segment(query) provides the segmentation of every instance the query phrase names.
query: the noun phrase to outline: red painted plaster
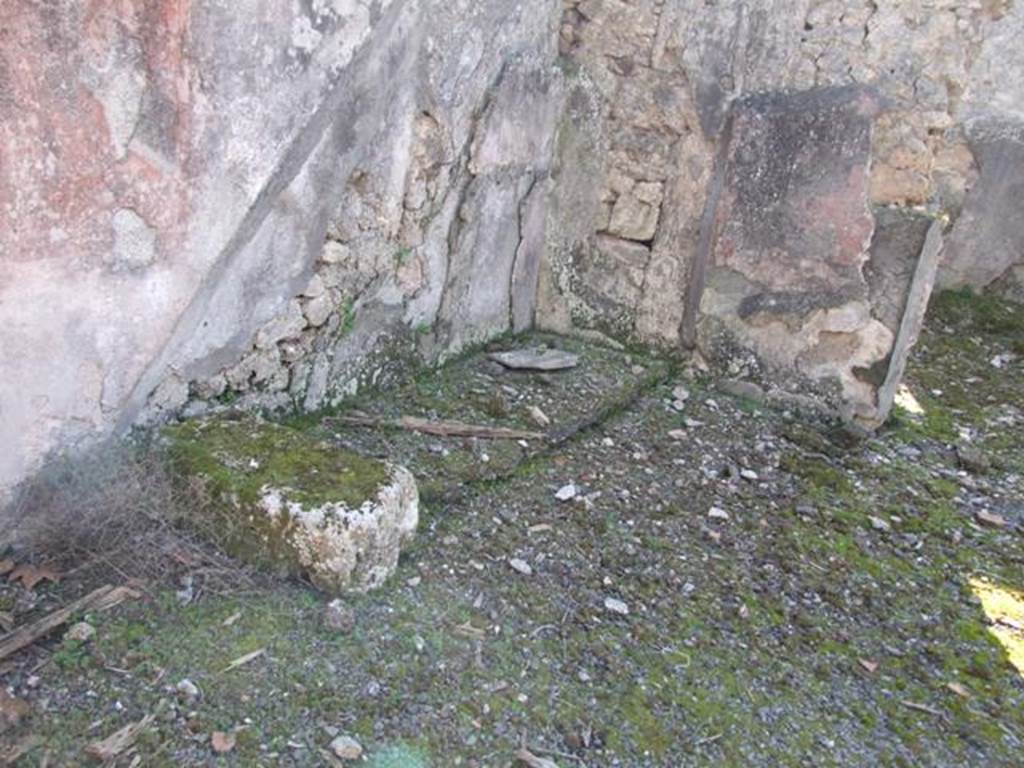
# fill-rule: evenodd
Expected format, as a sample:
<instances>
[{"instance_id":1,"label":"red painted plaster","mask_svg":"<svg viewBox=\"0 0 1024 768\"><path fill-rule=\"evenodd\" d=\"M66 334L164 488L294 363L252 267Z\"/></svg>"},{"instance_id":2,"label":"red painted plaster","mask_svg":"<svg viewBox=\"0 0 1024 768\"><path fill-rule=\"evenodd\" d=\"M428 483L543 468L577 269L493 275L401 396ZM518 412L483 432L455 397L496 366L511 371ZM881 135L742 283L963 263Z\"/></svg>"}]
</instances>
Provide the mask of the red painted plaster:
<instances>
[{"instance_id":1,"label":"red painted plaster","mask_svg":"<svg viewBox=\"0 0 1024 768\"><path fill-rule=\"evenodd\" d=\"M0 167L0 260L21 261L56 258L74 267L100 265L113 244L112 215L120 208L131 208L157 231L160 254L167 258L184 239L189 213L189 169L193 143L190 132L193 80L187 53L190 0L88 0L66 15L32 0L6 0L0 10ZM114 146L110 114L104 109L103 92L115 76L131 75L132 69L150 92L142 101L164 104L164 123L171 126L166 142L160 147L147 146L144 139L134 137L123 157Z\"/></svg>"}]
</instances>

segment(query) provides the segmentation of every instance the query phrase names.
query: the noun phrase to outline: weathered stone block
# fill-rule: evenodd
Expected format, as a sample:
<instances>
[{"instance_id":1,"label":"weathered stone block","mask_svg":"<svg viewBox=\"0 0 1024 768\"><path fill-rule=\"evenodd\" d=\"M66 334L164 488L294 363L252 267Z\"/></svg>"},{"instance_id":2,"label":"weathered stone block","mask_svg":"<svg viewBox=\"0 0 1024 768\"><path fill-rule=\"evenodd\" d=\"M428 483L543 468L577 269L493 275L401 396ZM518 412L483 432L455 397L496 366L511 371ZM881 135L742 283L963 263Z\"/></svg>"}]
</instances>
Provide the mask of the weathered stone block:
<instances>
[{"instance_id":1,"label":"weathered stone block","mask_svg":"<svg viewBox=\"0 0 1024 768\"><path fill-rule=\"evenodd\" d=\"M870 248L870 257L863 271L869 287L871 306L876 317L895 333L899 328L904 312L907 295L932 218L918 212L891 208L880 208L875 211L876 227Z\"/></svg>"},{"instance_id":2,"label":"weathered stone block","mask_svg":"<svg viewBox=\"0 0 1024 768\"><path fill-rule=\"evenodd\" d=\"M650 249L643 244L606 235L599 235L583 266L582 273L584 287L591 296L591 300L599 303L612 305L620 310L624 309L632 313L641 299L645 268L650 258Z\"/></svg>"},{"instance_id":3,"label":"weathered stone block","mask_svg":"<svg viewBox=\"0 0 1024 768\"><path fill-rule=\"evenodd\" d=\"M848 416L873 409L876 383L859 375L884 360L891 347L893 333L871 315L862 269L875 222L868 207L868 175L871 153L871 125L878 108L870 90L843 87L750 97L736 105L723 192L716 215L720 232L713 253L713 266L702 308L705 315L704 346L720 345L725 331L730 352L734 344L754 351L769 376L801 389L811 386Z\"/></svg>"},{"instance_id":4,"label":"weathered stone block","mask_svg":"<svg viewBox=\"0 0 1024 768\"><path fill-rule=\"evenodd\" d=\"M716 249L716 264L736 270L772 290L785 290L813 283L817 289L835 289L857 279L874 226L866 198L872 116L877 108L869 92L851 88L827 88L791 94L768 94L747 98L737 106L729 162L730 169L718 216L723 225Z\"/></svg>"},{"instance_id":5,"label":"weathered stone block","mask_svg":"<svg viewBox=\"0 0 1024 768\"><path fill-rule=\"evenodd\" d=\"M967 195L963 211L954 228L946 248L940 278L941 287L957 287L967 285L977 288L984 288L1024 261L1024 123L975 126L969 144L979 166L979 178Z\"/></svg>"},{"instance_id":6,"label":"weathered stone block","mask_svg":"<svg viewBox=\"0 0 1024 768\"><path fill-rule=\"evenodd\" d=\"M610 234L629 240L640 241L651 241L657 230L663 194L663 185L659 182L638 182L621 193L615 203L610 216L609 230Z\"/></svg>"},{"instance_id":7,"label":"weathered stone block","mask_svg":"<svg viewBox=\"0 0 1024 768\"><path fill-rule=\"evenodd\" d=\"M412 539L418 522L418 492L415 480L407 469L356 455L289 428L248 417L240 420L216 419L191 421L164 429L171 460L192 486L198 488L209 502L193 522L234 556L281 574L306 578L326 592L366 591L380 586L395 570L402 547Z\"/></svg>"}]
</instances>

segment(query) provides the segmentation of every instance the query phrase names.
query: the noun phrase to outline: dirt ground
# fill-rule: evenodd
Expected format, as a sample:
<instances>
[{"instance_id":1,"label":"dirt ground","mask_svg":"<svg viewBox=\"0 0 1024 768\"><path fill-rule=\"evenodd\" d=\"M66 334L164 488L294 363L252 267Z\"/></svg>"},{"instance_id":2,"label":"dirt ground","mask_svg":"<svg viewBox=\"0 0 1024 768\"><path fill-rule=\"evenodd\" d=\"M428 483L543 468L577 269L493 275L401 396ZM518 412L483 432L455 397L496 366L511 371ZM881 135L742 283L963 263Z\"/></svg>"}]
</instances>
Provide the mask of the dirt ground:
<instances>
[{"instance_id":1,"label":"dirt ground","mask_svg":"<svg viewBox=\"0 0 1024 768\"><path fill-rule=\"evenodd\" d=\"M325 597L300 584L260 581L236 590L217 588L185 563L175 565L172 584L148 584L141 599L83 617L97 632L84 642L57 633L0 663L0 739L21 766L96 765L86 746L147 717L134 743L115 760L118 765L216 765L515 766L524 747L538 766L1015 766L1024 760L1024 307L948 293L936 301L907 377L907 393L890 427L862 440L825 421L722 391L683 364L632 351L549 337L502 340L502 349L544 342L582 355L577 369L549 374L507 372L480 352L415 376L400 389L363 395L339 411L288 420L348 447L402 462L419 477L423 499L420 534L387 587L346 601L351 629L325 625ZM352 409L380 416L413 415L536 429L530 405L542 410L562 440L549 443L452 439L342 426L337 417ZM0 610L16 626L43 615L87 588L72 573L56 584L3 583ZM339 735L359 741L364 757L345 764L329 748Z\"/></svg>"}]
</instances>

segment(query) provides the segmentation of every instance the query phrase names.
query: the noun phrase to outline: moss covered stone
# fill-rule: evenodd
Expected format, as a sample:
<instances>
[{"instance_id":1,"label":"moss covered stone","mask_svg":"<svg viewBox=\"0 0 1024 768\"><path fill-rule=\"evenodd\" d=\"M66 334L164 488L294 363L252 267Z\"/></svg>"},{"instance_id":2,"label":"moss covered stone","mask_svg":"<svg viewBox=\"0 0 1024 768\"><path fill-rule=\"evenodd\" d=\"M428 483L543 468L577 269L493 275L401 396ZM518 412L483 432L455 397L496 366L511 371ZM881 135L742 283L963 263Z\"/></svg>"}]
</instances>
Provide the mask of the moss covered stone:
<instances>
[{"instance_id":1,"label":"moss covered stone","mask_svg":"<svg viewBox=\"0 0 1024 768\"><path fill-rule=\"evenodd\" d=\"M197 514L196 525L212 534L231 555L284 574L303 576L325 591L366 590L378 586L393 572L402 546L413 536L418 519L418 494L415 481L408 470L347 451L288 427L251 417L196 420L165 428L169 454L177 470L210 502Z\"/></svg>"}]
</instances>

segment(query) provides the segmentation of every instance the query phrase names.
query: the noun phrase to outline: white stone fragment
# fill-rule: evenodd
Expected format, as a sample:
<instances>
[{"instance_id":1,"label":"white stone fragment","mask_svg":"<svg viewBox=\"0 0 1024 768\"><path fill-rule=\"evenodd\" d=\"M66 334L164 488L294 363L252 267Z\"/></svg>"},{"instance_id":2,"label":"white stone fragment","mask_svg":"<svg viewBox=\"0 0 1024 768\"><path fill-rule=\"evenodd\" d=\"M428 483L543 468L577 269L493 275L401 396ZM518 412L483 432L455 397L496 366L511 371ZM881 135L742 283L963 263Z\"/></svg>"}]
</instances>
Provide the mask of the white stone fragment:
<instances>
[{"instance_id":1,"label":"white stone fragment","mask_svg":"<svg viewBox=\"0 0 1024 768\"><path fill-rule=\"evenodd\" d=\"M335 738L330 744L330 748L333 753L338 759L346 761L354 761L360 759L363 753L363 748L359 742L353 738L349 736L342 735Z\"/></svg>"},{"instance_id":2,"label":"white stone fragment","mask_svg":"<svg viewBox=\"0 0 1024 768\"><path fill-rule=\"evenodd\" d=\"M546 427L550 425L551 421L549 417L538 407L534 405L530 405L528 408L528 413L532 421L539 427Z\"/></svg>"},{"instance_id":3,"label":"white stone fragment","mask_svg":"<svg viewBox=\"0 0 1024 768\"><path fill-rule=\"evenodd\" d=\"M555 495L556 499L563 502L570 501L578 495L578 488L574 483L570 483L565 485L558 490Z\"/></svg>"},{"instance_id":4,"label":"white stone fragment","mask_svg":"<svg viewBox=\"0 0 1024 768\"><path fill-rule=\"evenodd\" d=\"M606 597L604 601L604 606L607 611L620 615L628 615L630 610L627 604L621 600L611 597Z\"/></svg>"},{"instance_id":5,"label":"white stone fragment","mask_svg":"<svg viewBox=\"0 0 1024 768\"><path fill-rule=\"evenodd\" d=\"M509 560L509 564L512 568L512 569L521 574L527 576L532 575L533 571L532 567L524 560L517 558L513 558Z\"/></svg>"}]
</instances>

